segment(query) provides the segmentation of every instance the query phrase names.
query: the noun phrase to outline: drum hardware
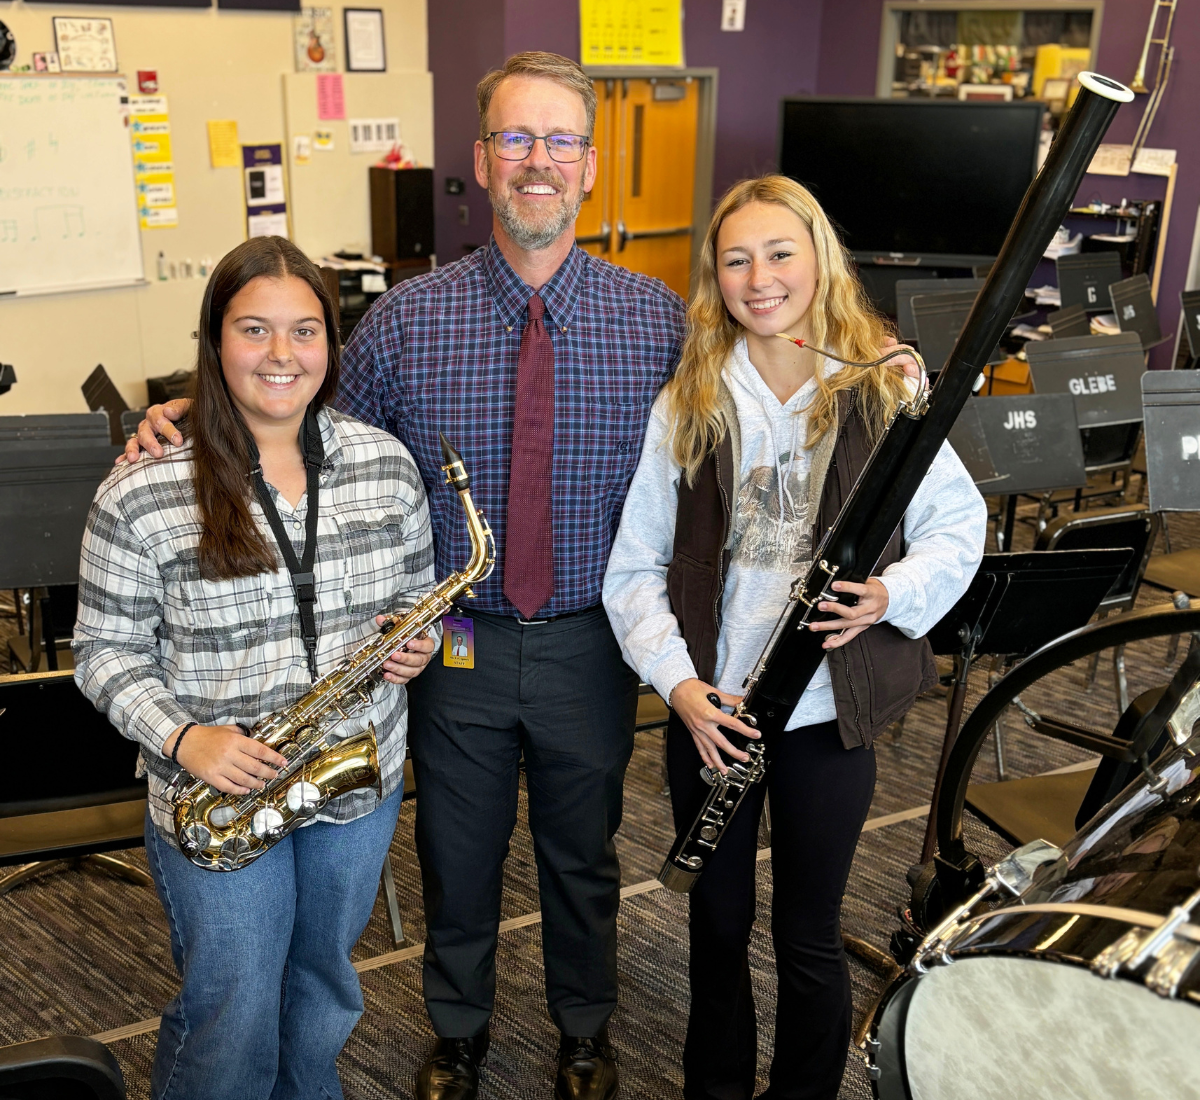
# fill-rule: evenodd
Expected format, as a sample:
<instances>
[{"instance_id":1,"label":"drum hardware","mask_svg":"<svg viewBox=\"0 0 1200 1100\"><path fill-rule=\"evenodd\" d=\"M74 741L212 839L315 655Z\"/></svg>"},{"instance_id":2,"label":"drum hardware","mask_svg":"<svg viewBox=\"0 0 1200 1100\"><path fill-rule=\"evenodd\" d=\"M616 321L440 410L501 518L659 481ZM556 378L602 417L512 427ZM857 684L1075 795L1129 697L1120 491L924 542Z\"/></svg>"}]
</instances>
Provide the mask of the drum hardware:
<instances>
[{"instance_id":1,"label":"drum hardware","mask_svg":"<svg viewBox=\"0 0 1200 1100\"><path fill-rule=\"evenodd\" d=\"M1045 646L1017 665L985 695L965 722L952 749L935 812L938 851L933 863L936 887L948 905L975 892L983 878L983 866L963 842L962 815L974 761L997 719L1013 699L1049 673L1100 650L1131 642L1200 631L1200 599L1182 608L1165 605L1134 611L1076 630ZM1168 721L1200 677L1200 645L1179 669L1159 703L1135 725L1131 739L1118 741L1103 733L1044 718L1030 727L1041 734L1130 762L1138 761L1166 728ZM921 913L914 911L914 920L925 928Z\"/></svg>"},{"instance_id":2,"label":"drum hardware","mask_svg":"<svg viewBox=\"0 0 1200 1100\"><path fill-rule=\"evenodd\" d=\"M1132 974L1153 959L1153 964L1146 976L1145 982L1155 993L1168 998L1176 997L1180 983L1187 971L1200 953L1200 944L1180 938L1179 933L1182 927L1189 924L1193 909L1200 905L1200 889L1175 908L1158 925L1147 931L1132 928L1097 956L1090 968L1104 978L1113 979L1124 970Z\"/></svg>"},{"instance_id":3,"label":"drum hardware","mask_svg":"<svg viewBox=\"0 0 1200 1100\"><path fill-rule=\"evenodd\" d=\"M1004 891L1017 899L1032 885L1035 874L1044 865L1057 862L1063 854L1061 849L1043 840L1035 840L1015 850L993 866L986 876L983 885L965 902L946 916L928 935L918 948L910 965L915 972L924 974L931 965L949 965L952 961L947 951L962 931L964 921L969 919L974 909L985 900Z\"/></svg>"}]
</instances>

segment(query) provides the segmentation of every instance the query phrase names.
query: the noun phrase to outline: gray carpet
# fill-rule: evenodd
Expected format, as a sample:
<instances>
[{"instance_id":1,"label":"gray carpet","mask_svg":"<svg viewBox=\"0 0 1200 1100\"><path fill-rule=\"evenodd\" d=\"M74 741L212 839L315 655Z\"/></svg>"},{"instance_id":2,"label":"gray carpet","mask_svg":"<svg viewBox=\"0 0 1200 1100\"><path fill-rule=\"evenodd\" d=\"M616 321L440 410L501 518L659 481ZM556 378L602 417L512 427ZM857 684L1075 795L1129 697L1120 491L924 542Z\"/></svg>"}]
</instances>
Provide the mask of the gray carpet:
<instances>
[{"instance_id":1,"label":"gray carpet","mask_svg":"<svg viewBox=\"0 0 1200 1100\"><path fill-rule=\"evenodd\" d=\"M163 916L152 891L86 869L34 879L0 901L0 1044L56 1033L100 1034L154 1018L176 987ZM620 1054L625 1096L680 1097L679 1053L686 1021L686 901L658 888L627 896L620 914L621 1005L612 1023L612 1036ZM500 988L483 1096L516 1100L550 1096L556 1035L544 1008L538 923L532 922L502 933L498 961ZM421 1004L418 956L369 968L362 974L366 1010L340 1061L347 1098L410 1097L414 1075L432 1036ZM842 911L845 930L885 949L906 889L904 870L917 859L925 820L917 818L864 832ZM668 803L661 791L661 736L640 734L626 785L625 820L618 838L625 887L653 880L671 838ZM886 736L878 746L878 787L870 815L877 817L927 804L945 716L944 698L918 700L898 740ZM1110 729L1117 715L1111 674L1103 663L1096 685L1088 685L1084 668L1064 668L1025 696L1037 710ZM762 859L758 879L760 915L751 950L759 1009L762 1086L773 1045L773 962L768 930L772 864ZM412 844L413 806L404 806L391 854L409 946L424 939L417 867ZM537 913L536 878L522 795L520 818L506 870L502 917L507 920ZM1086 753L1033 736L1010 715L1007 721L1006 756L1011 776L1031 775L1084 759ZM146 1097L155 1034L145 1031L110 1043L124 1070L131 1098ZM1127 658L1132 695L1164 681L1165 640L1131 646ZM395 950L381 898L354 955L363 963ZM856 1005L861 1013L882 988L877 975L852 962ZM841 1096L866 1098L871 1092L861 1063L852 1051ZM1172 517L1173 549L1200 545L1200 523L1192 517ZM994 857L1006 846L968 818L967 835L979 854ZM995 779L995 760L986 748L976 767L976 780ZM986 689L986 669L974 674L967 711ZM1141 605L1164 602L1164 594L1144 591ZM1029 528L1019 527L1017 546L1029 546ZM125 856L144 867L140 850Z\"/></svg>"}]
</instances>

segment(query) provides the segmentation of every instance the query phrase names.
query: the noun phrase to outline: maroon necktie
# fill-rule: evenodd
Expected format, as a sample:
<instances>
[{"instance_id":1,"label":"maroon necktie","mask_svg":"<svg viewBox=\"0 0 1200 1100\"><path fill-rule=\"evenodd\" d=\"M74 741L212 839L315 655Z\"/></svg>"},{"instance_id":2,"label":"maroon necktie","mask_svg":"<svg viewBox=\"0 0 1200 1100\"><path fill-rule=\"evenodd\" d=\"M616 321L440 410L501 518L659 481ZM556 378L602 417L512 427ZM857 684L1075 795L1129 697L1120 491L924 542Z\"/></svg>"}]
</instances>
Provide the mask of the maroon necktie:
<instances>
[{"instance_id":1,"label":"maroon necktie","mask_svg":"<svg viewBox=\"0 0 1200 1100\"><path fill-rule=\"evenodd\" d=\"M522 334L519 352L505 547L504 594L526 619L530 619L549 601L554 589L551 509L555 395L553 346L542 320L545 308L541 298L535 293L528 302L529 320Z\"/></svg>"}]
</instances>

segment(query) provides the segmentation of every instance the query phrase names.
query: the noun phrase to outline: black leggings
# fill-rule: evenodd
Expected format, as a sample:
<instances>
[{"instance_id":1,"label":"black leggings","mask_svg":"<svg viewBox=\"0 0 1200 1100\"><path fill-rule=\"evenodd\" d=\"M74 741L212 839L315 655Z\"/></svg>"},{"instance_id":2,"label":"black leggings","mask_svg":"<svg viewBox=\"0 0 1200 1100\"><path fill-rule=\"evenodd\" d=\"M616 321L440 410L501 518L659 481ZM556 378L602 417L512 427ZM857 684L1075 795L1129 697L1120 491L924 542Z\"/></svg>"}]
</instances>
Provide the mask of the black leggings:
<instances>
[{"instance_id":1,"label":"black leggings","mask_svg":"<svg viewBox=\"0 0 1200 1100\"><path fill-rule=\"evenodd\" d=\"M873 749L844 749L834 721L780 734L768 749L768 779L750 792L690 897L690 1014L683 1058L685 1100L752 1100L757 1064L757 1032L747 948L756 910L755 875L758 826L766 790L770 790L773 883L772 930L778 978L774 1057L770 1074L769 1100L836 1100L851 1036L852 1005L850 979L840 933L840 907L856 846L875 788L875 759ZM676 828L690 826L708 789L700 778L701 759L684 724L673 712L668 727L668 768Z\"/></svg>"}]
</instances>

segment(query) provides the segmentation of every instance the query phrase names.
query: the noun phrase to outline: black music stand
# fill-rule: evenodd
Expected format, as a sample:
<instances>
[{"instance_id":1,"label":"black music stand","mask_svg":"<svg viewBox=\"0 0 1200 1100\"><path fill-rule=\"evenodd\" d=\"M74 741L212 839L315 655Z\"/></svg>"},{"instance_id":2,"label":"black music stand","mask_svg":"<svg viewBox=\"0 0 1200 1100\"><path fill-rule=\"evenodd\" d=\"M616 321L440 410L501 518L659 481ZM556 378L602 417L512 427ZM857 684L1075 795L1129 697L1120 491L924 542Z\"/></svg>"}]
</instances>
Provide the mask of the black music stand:
<instances>
[{"instance_id":1,"label":"black music stand","mask_svg":"<svg viewBox=\"0 0 1200 1100\"><path fill-rule=\"evenodd\" d=\"M967 289L915 295L910 300L918 346L928 369L932 372L940 371L948 359L978 296L978 290ZM987 359L989 364L1003 362L1007 356L996 347Z\"/></svg>"},{"instance_id":2,"label":"black music stand","mask_svg":"<svg viewBox=\"0 0 1200 1100\"><path fill-rule=\"evenodd\" d=\"M1047 314L1047 322L1052 331L1053 338L1060 339L1076 336L1085 336L1090 335L1090 322L1086 311L1081 305L1075 304Z\"/></svg>"},{"instance_id":3,"label":"black music stand","mask_svg":"<svg viewBox=\"0 0 1200 1100\"><path fill-rule=\"evenodd\" d=\"M13 365L0 363L0 395L6 394L17 381L16 374Z\"/></svg>"},{"instance_id":4,"label":"black music stand","mask_svg":"<svg viewBox=\"0 0 1200 1100\"><path fill-rule=\"evenodd\" d=\"M1003 487L1001 483L1007 481L1007 476L998 472L988 446L979 417L976 402L968 401L950 431L947 440L958 456L977 487L982 493L993 492Z\"/></svg>"},{"instance_id":5,"label":"black music stand","mask_svg":"<svg viewBox=\"0 0 1200 1100\"><path fill-rule=\"evenodd\" d=\"M1128 563L1131 551L1124 549L1006 553L985 556L969 589L927 636L935 654L955 657L955 675L931 806L936 806L949 756L961 724L971 663L981 656L1023 657L1062 635L1086 625ZM935 820L930 809L920 862L925 865L932 859L936 838Z\"/></svg>"},{"instance_id":6,"label":"black music stand","mask_svg":"<svg viewBox=\"0 0 1200 1100\"><path fill-rule=\"evenodd\" d=\"M1168 338L1162 333L1153 298L1149 278L1144 272L1110 285L1109 292L1118 325L1122 332L1131 331L1138 335L1144 349L1148 350L1162 343Z\"/></svg>"},{"instance_id":7,"label":"black music stand","mask_svg":"<svg viewBox=\"0 0 1200 1100\"><path fill-rule=\"evenodd\" d=\"M1077 304L1090 312L1101 312L1109 308L1108 287L1122 278L1120 254L1112 250L1093 253L1083 253L1057 257L1056 265L1062 308Z\"/></svg>"},{"instance_id":8,"label":"black music stand","mask_svg":"<svg viewBox=\"0 0 1200 1100\"><path fill-rule=\"evenodd\" d=\"M1150 511L1200 511L1200 374L1192 371L1147 371L1141 381L1144 410L1147 472Z\"/></svg>"},{"instance_id":9,"label":"black music stand","mask_svg":"<svg viewBox=\"0 0 1200 1100\"><path fill-rule=\"evenodd\" d=\"M0 588L29 588L77 583L82 536L89 509L98 487L111 470L120 449L112 444L107 414L99 413L0 417Z\"/></svg>"},{"instance_id":10,"label":"black music stand","mask_svg":"<svg viewBox=\"0 0 1200 1100\"><path fill-rule=\"evenodd\" d=\"M992 490L1005 495L997 528L997 548L1003 552L1011 547L1018 495L1085 486L1087 477L1081 439L1076 418L1075 400L1068 394L1039 394L995 396L968 400L966 408L975 410L991 458L1000 477Z\"/></svg>"},{"instance_id":11,"label":"black music stand","mask_svg":"<svg viewBox=\"0 0 1200 1100\"><path fill-rule=\"evenodd\" d=\"M1193 369L1200 365L1200 290L1180 291L1181 312L1183 331L1180 340L1180 345L1175 365L1176 369Z\"/></svg>"},{"instance_id":12,"label":"black music stand","mask_svg":"<svg viewBox=\"0 0 1200 1100\"><path fill-rule=\"evenodd\" d=\"M897 327L901 341L912 341L918 339L912 304L913 296L944 292L963 291L971 291L977 294L987 280L983 278L932 278L928 279L898 279L895 285Z\"/></svg>"}]
</instances>

